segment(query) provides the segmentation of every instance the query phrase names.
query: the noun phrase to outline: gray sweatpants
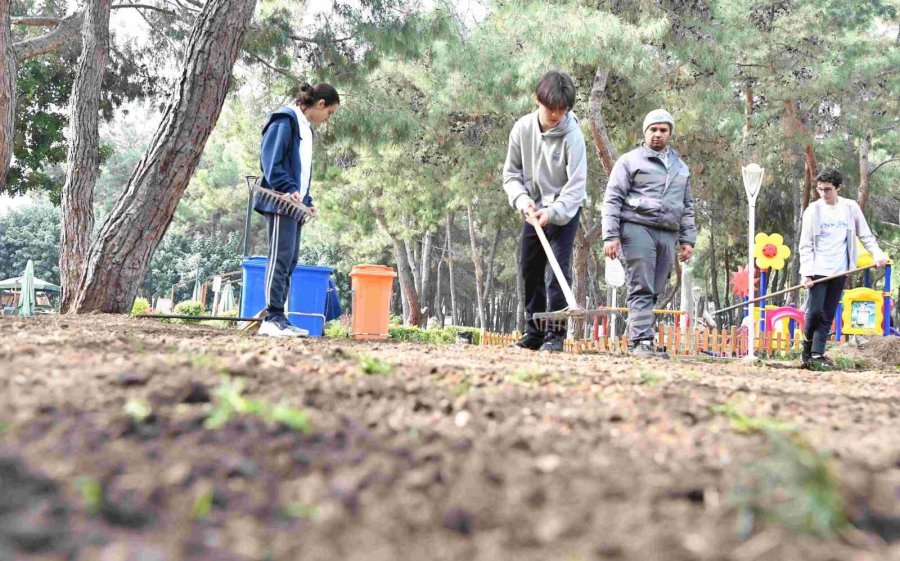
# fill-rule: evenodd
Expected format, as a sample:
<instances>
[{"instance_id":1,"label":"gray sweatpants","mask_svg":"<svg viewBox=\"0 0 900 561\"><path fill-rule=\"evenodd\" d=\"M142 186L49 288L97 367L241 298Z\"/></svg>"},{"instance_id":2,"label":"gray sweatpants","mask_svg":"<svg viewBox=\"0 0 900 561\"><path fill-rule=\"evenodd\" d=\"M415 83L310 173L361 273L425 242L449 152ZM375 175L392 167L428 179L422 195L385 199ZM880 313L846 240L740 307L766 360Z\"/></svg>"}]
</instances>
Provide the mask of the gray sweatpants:
<instances>
[{"instance_id":1,"label":"gray sweatpants","mask_svg":"<svg viewBox=\"0 0 900 561\"><path fill-rule=\"evenodd\" d=\"M666 287L674 262L677 233L628 222L622 222L620 234L621 250L625 261L628 291L627 299L628 315L628 328L631 344L635 345L640 341L650 341L654 340L653 323L654 316L653 310L659 296Z\"/></svg>"}]
</instances>

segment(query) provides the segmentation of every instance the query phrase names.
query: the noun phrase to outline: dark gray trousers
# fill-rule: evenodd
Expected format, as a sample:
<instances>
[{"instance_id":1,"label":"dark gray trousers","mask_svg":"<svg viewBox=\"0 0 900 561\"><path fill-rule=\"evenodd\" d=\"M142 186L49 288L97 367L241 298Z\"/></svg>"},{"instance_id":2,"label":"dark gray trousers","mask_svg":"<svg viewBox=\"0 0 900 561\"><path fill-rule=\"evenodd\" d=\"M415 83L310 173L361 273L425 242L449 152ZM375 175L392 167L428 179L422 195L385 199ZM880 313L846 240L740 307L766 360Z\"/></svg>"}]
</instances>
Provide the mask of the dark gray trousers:
<instances>
[{"instance_id":1,"label":"dark gray trousers","mask_svg":"<svg viewBox=\"0 0 900 561\"><path fill-rule=\"evenodd\" d=\"M625 262L627 285L628 328L631 344L635 345L641 341L650 341L654 339L653 323L654 317L653 310L659 296L665 290L674 262L677 233L624 221L621 225L620 237L621 249Z\"/></svg>"},{"instance_id":2,"label":"dark gray trousers","mask_svg":"<svg viewBox=\"0 0 900 561\"><path fill-rule=\"evenodd\" d=\"M811 354L824 354L826 343L831 332L831 328L840 299L841 295L846 283L846 277L841 277L812 286L809 290L805 320L804 334L807 341L812 341ZM812 277L815 281L824 277L820 275Z\"/></svg>"},{"instance_id":3,"label":"dark gray trousers","mask_svg":"<svg viewBox=\"0 0 900 561\"><path fill-rule=\"evenodd\" d=\"M276 214L266 214L267 227L269 242L269 250L265 281L266 304L267 310L266 321L284 314L285 306L290 290L290 278L297 264L299 252L301 227L298 221L288 217Z\"/></svg>"}]
</instances>

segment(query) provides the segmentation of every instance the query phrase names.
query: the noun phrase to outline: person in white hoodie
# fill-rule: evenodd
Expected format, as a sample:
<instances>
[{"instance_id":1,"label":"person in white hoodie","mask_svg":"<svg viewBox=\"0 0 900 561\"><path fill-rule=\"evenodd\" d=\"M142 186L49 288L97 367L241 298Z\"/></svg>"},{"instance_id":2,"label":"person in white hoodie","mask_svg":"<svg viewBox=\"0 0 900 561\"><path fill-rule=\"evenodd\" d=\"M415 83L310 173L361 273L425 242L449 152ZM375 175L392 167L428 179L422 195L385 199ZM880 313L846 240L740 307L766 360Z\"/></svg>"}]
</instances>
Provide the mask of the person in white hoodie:
<instances>
[{"instance_id":1,"label":"person in white hoodie","mask_svg":"<svg viewBox=\"0 0 900 561\"><path fill-rule=\"evenodd\" d=\"M508 151L503 171L503 185L510 205L526 216L532 211L545 234L567 282L571 282L570 261L586 191L587 165L585 141L576 116L572 111L575 101L575 85L569 74L551 70L541 78L536 87L537 111L524 116L514 124L509 137ZM567 304L558 281L553 277L548 288L545 284L545 275L548 262L534 227L526 221L523 225L520 253L520 270L525 284L526 334L515 344L523 348L554 352L562 350L566 331L564 326L549 326L546 332L531 317L536 313L564 310Z\"/></svg>"},{"instance_id":2,"label":"person in white hoodie","mask_svg":"<svg viewBox=\"0 0 900 561\"><path fill-rule=\"evenodd\" d=\"M816 189L821 197L804 210L799 247L800 273L809 292L805 322L801 364L806 369L813 365L830 366L831 362L824 354L825 346L846 279L845 275L813 286L815 280L845 272L855 267L857 260L857 238L872 255L877 266L881 267L888 263L888 258L879 247L858 204L853 200L838 196L844 179L838 170L830 169L821 172L816 178Z\"/></svg>"}]
</instances>

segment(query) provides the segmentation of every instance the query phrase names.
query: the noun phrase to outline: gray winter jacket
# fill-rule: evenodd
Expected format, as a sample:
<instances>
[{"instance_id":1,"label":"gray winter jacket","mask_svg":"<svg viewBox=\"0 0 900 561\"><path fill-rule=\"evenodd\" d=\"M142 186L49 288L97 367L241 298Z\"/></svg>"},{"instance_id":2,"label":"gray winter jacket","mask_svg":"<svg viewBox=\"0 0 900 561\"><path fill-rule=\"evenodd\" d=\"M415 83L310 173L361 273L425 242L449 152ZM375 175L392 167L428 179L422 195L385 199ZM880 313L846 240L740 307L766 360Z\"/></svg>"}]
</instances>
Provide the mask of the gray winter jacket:
<instances>
[{"instance_id":1,"label":"gray winter jacket","mask_svg":"<svg viewBox=\"0 0 900 561\"><path fill-rule=\"evenodd\" d=\"M856 201L839 196L837 203L846 213L848 219L847 244L848 262L851 269L856 267L858 256L857 238L870 253L875 261L888 259L879 247L876 240L869 227L861 209ZM803 277L813 276L814 268L816 239L821 233L821 211L825 204L824 200L820 199L809 205L803 213L800 240L798 246L800 265L799 273Z\"/></svg>"},{"instance_id":2,"label":"gray winter jacket","mask_svg":"<svg viewBox=\"0 0 900 561\"><path fill-rule=\"evenodd\" d=\"M503 171L503 185L510 204L515 208L517 199L523 196L531 198L538 208L547 208L551 224L564 225L571 220L582 206L586 191L587 165L585 142L575 114L570 110L554 128L542 133L539 126L537 111L524 116L514 124L509 137L508 151Z\"/></svg>"},{"instance_id":3,"label":"gray winter jacket","mask_svg":"<svg viewBox=\"0 0 900 561\"><path fill-rule=\"evenodd\" d=\"M602 214L602 235L604 241L619 239L621 222L631 222L678 233L679 244L695 245L696 240L696 230L694 218L694 200L691 193L689 169L676 151L669 147L673 154L669 157L674 161L668 169L657 153L642 145L619 158L613 167L605 193Z\"/></svg>"}]
</instances>

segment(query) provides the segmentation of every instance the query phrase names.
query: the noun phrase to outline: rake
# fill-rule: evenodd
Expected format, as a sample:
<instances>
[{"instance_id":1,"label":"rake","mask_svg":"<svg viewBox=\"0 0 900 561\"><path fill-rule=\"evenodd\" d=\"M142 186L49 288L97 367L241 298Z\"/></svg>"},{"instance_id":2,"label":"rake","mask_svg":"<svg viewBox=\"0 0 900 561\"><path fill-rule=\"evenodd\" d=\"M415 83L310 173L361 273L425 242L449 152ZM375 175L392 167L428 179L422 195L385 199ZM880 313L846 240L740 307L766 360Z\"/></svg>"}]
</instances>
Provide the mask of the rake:
<instances>
[{"instance_id":1,"label":"rake","mask_svg":"<svg viewBox=\"0 0 900 561\"><path fill-rule=\"evenodd\" d=\"M315 217L309 207L297 201L290 195L286 193L280 193L276 191L262 187L260 183L260 178L256 177L250 185L251 192L255 194L258 199L271 204L275 205L278 213L289 216L304 225L310 223Z\"/></svg>"},{"instance_id":2,"label":"rake","mask_svg":"<svg viewBox=\"0 0 900 561\"><path fill-rule=\"evenodd\" d=\"M545 331L549 329L564 329L570 319L581 320L591 320L595 317L619 313L613 310L604 309L594 310L587 310L578 304L571 288L566 280L543 230L536 218L533 210L529 210L527 220L534 228L545 252L553 273L563 292L567 306L564 310L536 313L532 315L532 320L539 324Z\"/></svg>"}]
</instances>

